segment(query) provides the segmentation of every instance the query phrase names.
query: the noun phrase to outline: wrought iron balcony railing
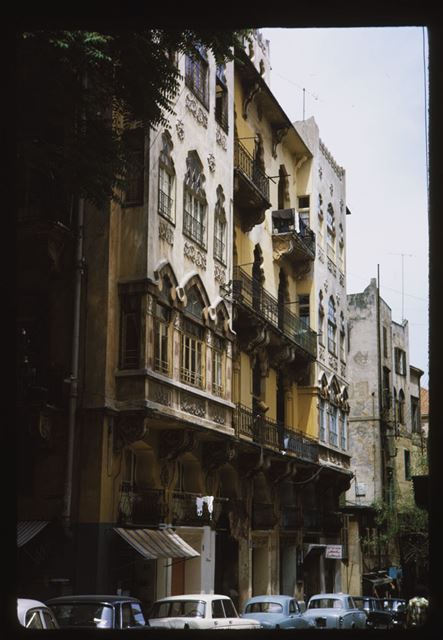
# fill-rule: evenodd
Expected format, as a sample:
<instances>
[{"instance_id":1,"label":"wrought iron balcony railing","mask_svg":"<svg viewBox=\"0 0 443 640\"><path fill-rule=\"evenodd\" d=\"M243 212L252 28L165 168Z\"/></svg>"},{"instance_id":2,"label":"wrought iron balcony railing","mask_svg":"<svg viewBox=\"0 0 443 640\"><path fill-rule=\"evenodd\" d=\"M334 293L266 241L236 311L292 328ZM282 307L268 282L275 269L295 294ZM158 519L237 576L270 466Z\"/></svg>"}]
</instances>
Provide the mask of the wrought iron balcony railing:
<instances>
[{"instance_id":1,"label":"wrought iron balcony railing","mask_svg":"<svg viewBox=\"0 0 443 640\"><path fill-rule=\"evenodd\" d=\"M234 151L234 165L235 169L240 170L255 186L266 200L269 200L269 179L259 166L257 162L239 140L235 140Z\"/></svg>"},{"instance_id":2,"label":"wrought iron balcony railing","mask_svg":"<svg viewBox=\"0 0 443 640\"><path fill-rule=\"evenodd\" d=\"M316 333L308 327L304 321L287 309L285 305L281 304L270 294L265 290L260 282L248 276L244 270L239 267L234 267L232 286L232 294L234 302L245 306L261 317L274 327L279 330L296 345L315 358L317 353L317 346Z\"/></svg>"},{"instance_id":3,"label":"wrought iron balcony railing","mask_svg":"<svg viewBox=\"0 0 443 640\"><path fill-rule=\"evenodd\" d=\"M241 404L237 404L234 414L234 424L237 436L249 437L255 442L274 448L292 453L301 459L312 461L314 462L318 460L318 446L315 440L309 438L302 433L287 428L281 423L266 417Z\"/></svg>"}]
</instances>

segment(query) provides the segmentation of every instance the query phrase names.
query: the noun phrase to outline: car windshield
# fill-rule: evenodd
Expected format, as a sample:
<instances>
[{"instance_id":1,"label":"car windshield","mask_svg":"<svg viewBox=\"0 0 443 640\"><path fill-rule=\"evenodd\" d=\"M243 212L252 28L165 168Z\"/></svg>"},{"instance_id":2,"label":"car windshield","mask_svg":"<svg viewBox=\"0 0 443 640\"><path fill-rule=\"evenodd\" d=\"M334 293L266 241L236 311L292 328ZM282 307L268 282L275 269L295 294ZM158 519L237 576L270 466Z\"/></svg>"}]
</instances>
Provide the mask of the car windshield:
<instances>
[{"instance_id":1,"label":"car windshield","mask_svg":"<svg viewBox=\"0 0 443 640\"><path fill-rule=\"evenodd\" d=\"M60 627L84 627L109 628L113 628L113 611L111 606L102 604L98 602L79 602L75 603L63 603L51 604L51 608Z\"/></svg>"},{"instance_id":2,"label":"car windshield","mask_svg":"<svg viewBox=\"0 0 443 640\"><path fill-rule=\"evenodd\" d=\"M280 603L272 602L261 601L259 602L255 602L251 603L246 606L245 613L283 613L283 607Z\"/></svg>"},{"instance_id":3,"label":"car windshield","mask_svg":"<svg viewBox=\"0 0 443 640\"><path fill-rule=\"evenodd\" d=\"M369 602L367 601L363 598L354 597L353 599L356 607L360 609L369 609Z\"/></svg>"},{"instance_id":4,"label":"car windshield","mask_svg":"<svg viewBox=\"0 0 443 640\"><path fill-rule=\"evenodd\" d=\"M158 602L153 605L148 617L151 619L173 617L199 617L201 618L205 616L205 602L198 600L170 600L168 601Z\"/></svg>"},{"instance_id":5,"label":"car windshield","mask_svg":"<svg viewBox=\"0 0 443 640\"><path fill-rule=\"evenodd\" d=\"M406 604L406 602L402 600L384 600L383 605L384 609L401 612L405 610Z\"/></svg>"},{"instance_id":6,"label":"car windshield","mask_svg":"<svg viewBox=\"0 0 443 640\"><path fill-rule=\"evenodd\" d=\"M309 602L308 609L327 608L334 608L339 609L343 608L343 604L341 600L336 598L317 598L313 599Z\"/></svg>"}]
</instances>

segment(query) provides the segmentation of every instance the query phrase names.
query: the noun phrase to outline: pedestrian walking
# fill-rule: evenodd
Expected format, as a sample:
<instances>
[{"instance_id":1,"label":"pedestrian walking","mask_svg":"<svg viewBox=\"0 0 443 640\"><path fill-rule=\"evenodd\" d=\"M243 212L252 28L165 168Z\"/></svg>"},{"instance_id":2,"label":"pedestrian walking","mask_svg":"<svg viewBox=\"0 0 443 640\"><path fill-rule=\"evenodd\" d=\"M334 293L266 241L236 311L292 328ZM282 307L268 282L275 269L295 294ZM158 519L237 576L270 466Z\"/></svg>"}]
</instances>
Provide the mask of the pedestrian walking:
<instances>
[{"instance_id":1,"label":"pedestrian walking","mask_svg":"<svg viewBox=\"0 0 443 640\"><path fill-rule=\"evenodd\" d=\"M421 626L426 623L429 604L428 599L423 595L415 596L408 601L407 610L407 627L409 628Z\"/></svg>"}]
</instances>

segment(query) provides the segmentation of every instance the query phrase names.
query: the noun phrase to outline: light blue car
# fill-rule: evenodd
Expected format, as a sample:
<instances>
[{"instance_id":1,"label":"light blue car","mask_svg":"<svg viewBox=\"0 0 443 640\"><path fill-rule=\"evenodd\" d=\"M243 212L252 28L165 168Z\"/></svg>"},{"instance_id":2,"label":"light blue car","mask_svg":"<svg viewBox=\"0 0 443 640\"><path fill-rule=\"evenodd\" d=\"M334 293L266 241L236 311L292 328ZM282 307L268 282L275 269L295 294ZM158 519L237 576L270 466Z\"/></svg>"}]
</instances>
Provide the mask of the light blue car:
<instances>
[{"instance_id":1,"label":"light blue car","mask_svg":"<svg viewBox=\"0 0 443 640\"><path fill-rule=\"evenodd\" d=\"M245 617L259 621L263 628L285 629L300 628L309 628L314 626L314 622L309 619L304 618L299 603L293 597L284 595L263 595L250 598L245 603L241 617Z\"/></svg>"}]
</instances>

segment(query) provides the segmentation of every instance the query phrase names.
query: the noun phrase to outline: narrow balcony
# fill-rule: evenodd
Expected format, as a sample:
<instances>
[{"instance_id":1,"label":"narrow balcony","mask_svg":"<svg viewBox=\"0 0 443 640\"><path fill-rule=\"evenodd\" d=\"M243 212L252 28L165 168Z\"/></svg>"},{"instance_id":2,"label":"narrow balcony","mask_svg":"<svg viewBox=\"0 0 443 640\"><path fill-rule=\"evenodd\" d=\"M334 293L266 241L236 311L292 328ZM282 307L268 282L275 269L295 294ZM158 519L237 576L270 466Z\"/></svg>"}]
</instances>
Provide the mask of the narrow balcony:
<instances>
[{"instance_id":1,"label":"narrow balcony","mask_svg":"<svg viewBox=\"0 0 443 640\"><path fill-rule=\"evenodd\" d=\"M265 211L272 206L269 200L269 179L259 166L254 158L238 139L236 139L234 149L234 175L235 205L241 216L241 224L244 231L250 231L254 226L263 222L265 218Z\"/></svg>"},{"instance_id":2,"label":"narrow balcony","mask_svg":"<svg viewBox=\"0 0 443 640\"><path fill-rule=\"evenodd\" d=\"M295 209L281 209L272 212L272 230L273 252L274 259L278 261L284 258L291 261L294 267L304 267L314 261L316 253L316 239L314 231L301 219Z\"/></svg>"},{"instance_id":3,"label":"narrow balcony","mask_svg":"<svg viewBox=\"0 0 443 640\"><path fill-rule=\"evenodd\" d=\"M318 446L315 440L309 438L302 433L288 428L283 424L274 420L270 419L259 413L254 414L253 410L241 404L237 404L234 414L234 424L237 437L241 437L250 438L252 441L265 446L292 454L302 460L313 462L318 462Z\"/></svg>"},{"instance_id":4,"label":"narrow balcony","mask_svg":"<svg viewBox=\"0 0 443 640\"><path fill-rule=\"evenodd\" d=\"M317 353L317 344L316 333L312 330L297 316L290 311L285 305L279 304L277 300L263 288L261 283L247 275L240 267L235 267L232 284L232 296L234 304L238 307L238 315L235 328L240 335L244 329L250 335L251 327L251 315L265 322L272 331L280 336L284 336L295 349L309 360L315 360Z\"/></svg>"}]
</instances>

